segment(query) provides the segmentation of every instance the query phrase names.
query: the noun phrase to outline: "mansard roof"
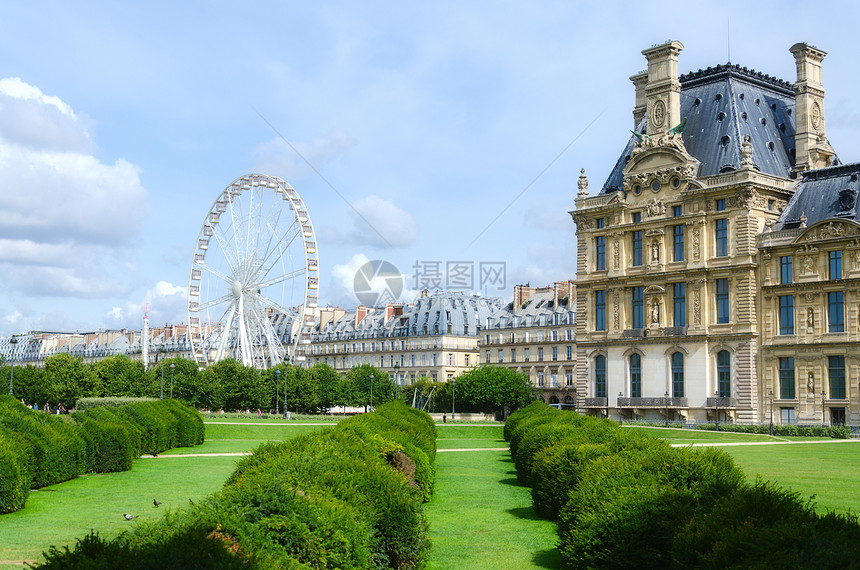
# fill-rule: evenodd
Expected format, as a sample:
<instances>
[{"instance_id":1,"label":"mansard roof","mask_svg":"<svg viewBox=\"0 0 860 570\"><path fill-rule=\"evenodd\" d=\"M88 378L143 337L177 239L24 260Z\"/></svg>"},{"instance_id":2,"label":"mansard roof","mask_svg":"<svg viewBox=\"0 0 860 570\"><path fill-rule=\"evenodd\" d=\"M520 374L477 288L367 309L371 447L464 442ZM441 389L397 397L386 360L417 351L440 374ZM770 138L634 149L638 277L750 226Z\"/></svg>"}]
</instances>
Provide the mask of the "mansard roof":
<instances>
[{"instance_id":1,"label":"mansard roof","mask_svg":"<svg viewBox=\"0 0 860 570\"><path fill-rule=\"evenodd\" d=\"M850 220L860 223L860 212L857 207L857 198L860 191L860 163L853 163L804 172L793 196L774 226L775 231L800 227L802 223L809 226L826 219L841 219Z\"/></svg>"},{"instance_id":2,"label":"mansard roof","mask_svg":"<svg viewBox=\"0 0 860 570\"><path fill-rule=\"evenodd\" d=\"M699 176L710 176L739 169L741 160L741 148L745 134L750 136L755 167L761 172L785 178L793 177L792 171L795 161L795 100L792 84L741 66L729 63L679 76L681 87L680 116L687 119L682 139L688 153L701 162ZM630 158L635 139L632 135L601 191L601 195L620 190L623 184L623 170ZM643 132L647 124L647 116L637 128L637 132Z\"/></svg>"}]
</instances>

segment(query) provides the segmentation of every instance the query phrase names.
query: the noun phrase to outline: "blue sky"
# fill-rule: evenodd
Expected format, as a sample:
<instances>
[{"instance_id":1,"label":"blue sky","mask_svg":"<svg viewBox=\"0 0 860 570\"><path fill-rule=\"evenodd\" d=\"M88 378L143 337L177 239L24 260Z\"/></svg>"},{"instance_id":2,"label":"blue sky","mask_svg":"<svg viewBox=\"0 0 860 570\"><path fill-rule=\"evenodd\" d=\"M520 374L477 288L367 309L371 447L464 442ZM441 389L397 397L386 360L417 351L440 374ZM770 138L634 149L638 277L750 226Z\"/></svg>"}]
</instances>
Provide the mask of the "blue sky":
<instances>
[{"instance_id":1,"label":"blue sky","mask_svg":"<svg viewBox=\"0 0 860 570\"><path fill-rule=\"evenodd\" d=\"M860 161L855 38L858 8L829 4L826 13L806 3L624 2L437 2L419 7L407 2L289 2L34 2L6 4L0 27L0 336L27 331L140 327L142 303L150 302L153 325L183 322L190 258L203 218L218 194L233 180L252 171L275 175L291 183L308 205L319 243L321 304L355 306L351 281L361 261L389 260L407 276L406 302L414 292L413 265L418 261L506 262L507 287L487 294L509 296L514 283L546 284L576 276L574 226L570 218L580 168L586 168L592 194L598 191L627 140L632 121L633 88L628 78L646 67L640 50L672 38L684 43L679 68L685 73L730 60L792 82L796 74L789 46L803 40L830 53L824 61L827 135L844 162ZM314 166L313 170L272 130L272 126Z\"/></svg>"}]
</instances>

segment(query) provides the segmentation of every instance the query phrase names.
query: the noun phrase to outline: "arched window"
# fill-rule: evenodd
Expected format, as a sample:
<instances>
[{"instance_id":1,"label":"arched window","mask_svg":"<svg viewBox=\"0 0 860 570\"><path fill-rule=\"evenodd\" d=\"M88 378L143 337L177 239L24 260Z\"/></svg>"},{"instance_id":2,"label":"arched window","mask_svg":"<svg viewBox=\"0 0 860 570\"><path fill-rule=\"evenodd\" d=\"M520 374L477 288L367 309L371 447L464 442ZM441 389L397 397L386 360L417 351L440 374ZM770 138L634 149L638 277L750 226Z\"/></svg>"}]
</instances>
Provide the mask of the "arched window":
<instances>
[{"instance_id":1,"label":"arched window","mask_svg":"<svg viewBox=\"0 0 860 570\"><path fill-rule=\"evenodd\" d=\"M600 398L607 398L606 373L606 357L603 355L598 355L595 359L595 397Z\"/></svg>"},{"instance_id":2,"label":"arched window","mask_svg":"<svg viewBox=\"0 0 860 570\"><path fill-rule=\"evenodd\" d=\"M672 397L677 398L681 398L685 396L684 376L684 355L680 352L676 352L671 355L672 390Z\"/></svg>"},{"instance_id":3,"label":"arched window","mask_svg":"<svg viewBox=\"0 0 860 570\"><path fill-rule=\"evenodd\" d=\"M717 352L718 397L731 397L731 356L729 352L725 350Z\"/></svg>"},{"instance_id":4,"label":"arched window","mask_svg":"<svg viewBox=\"0 0 860 570\"><path fill-rule=\"evenodd\" d=\"M641 361L641 355L635 353L630 356L629 362L630 366L630 397L635 398L642 398L642 392Z\"/></svg>"}]
</instances>

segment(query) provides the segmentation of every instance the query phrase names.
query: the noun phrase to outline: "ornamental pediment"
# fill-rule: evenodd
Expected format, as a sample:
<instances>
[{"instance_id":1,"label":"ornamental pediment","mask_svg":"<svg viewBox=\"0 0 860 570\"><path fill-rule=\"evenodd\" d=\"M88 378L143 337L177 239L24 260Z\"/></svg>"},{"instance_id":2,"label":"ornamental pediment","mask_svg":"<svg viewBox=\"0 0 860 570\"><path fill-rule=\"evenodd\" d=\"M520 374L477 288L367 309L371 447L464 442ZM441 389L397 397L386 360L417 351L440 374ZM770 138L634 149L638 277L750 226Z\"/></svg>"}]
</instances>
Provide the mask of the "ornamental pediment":
<instances>
[{"instance_id":1,"label":"ornamental pediment","mask_svg":"<svg viewBox=\"0 0 860 570\"><path fill-rule=\"evenodd\" d=\"M663 188L679 189L682 183L695 177L699 169L699 161L687 152L680 135L665 133L650 137L642 134L642 140L636 143L624 171L624 189L638 195L637 189L647 188L655 192Z\"/></svg>"},{"instance_id":2,"label":"ornamental pediment","mask_svg":"<svg viewBox=\"0 0 860 570\"><path fill-rule=\"evenodd\" d=\"M849 237L854 237L860 235L860 224L847 220L837 220L829 219L817 223L808 228L795 238L793 243L798 244Z\"/></svg>"}]
</instances>

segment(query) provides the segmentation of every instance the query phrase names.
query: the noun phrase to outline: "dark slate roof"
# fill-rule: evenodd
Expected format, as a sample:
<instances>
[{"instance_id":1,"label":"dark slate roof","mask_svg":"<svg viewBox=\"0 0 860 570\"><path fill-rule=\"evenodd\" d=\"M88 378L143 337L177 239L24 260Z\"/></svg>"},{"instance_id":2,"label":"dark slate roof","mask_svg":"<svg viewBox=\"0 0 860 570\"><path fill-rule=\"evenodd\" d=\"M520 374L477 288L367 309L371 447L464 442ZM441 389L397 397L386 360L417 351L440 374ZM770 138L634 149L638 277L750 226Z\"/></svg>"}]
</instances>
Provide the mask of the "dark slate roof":
<instances>
[{"instance_id":1,"label":"dark slate roof","mask_svg":"<svg viewBox=\"0 0 860 570\"><path fill-rule=\"evenodd\" d=\"M837 218L852 220L860 223L860 212L857 207L857 197L860 190L860 163L853 163L804 172L793 196L774 226L774 230L790 229L800 227L801 216L805 216L807 227L824 219Z\"/></svg>"},{"instance_id":2,"label":"dark slate roof","mask_svg":"<svg viewBox=\"0 0 860 570\"><path fill-rule=\"evenodd\" d=\"M786 178L792 177L791 171L795 161L795 140L794 92L791 83L730 63L680 76L681 88L681 102L680 115L687 118L686 128L682 136L687 151L702 163L699 176L709 176L737 169L740 164L740 148L746 134L751 137L754 165L762 172ZM629 159L634 141L632 135L602 190L601 194L621 190L623 182L623 169ZM646 123L644 119L637 130L641 133Z\"/></svg>"}]
</instances>

